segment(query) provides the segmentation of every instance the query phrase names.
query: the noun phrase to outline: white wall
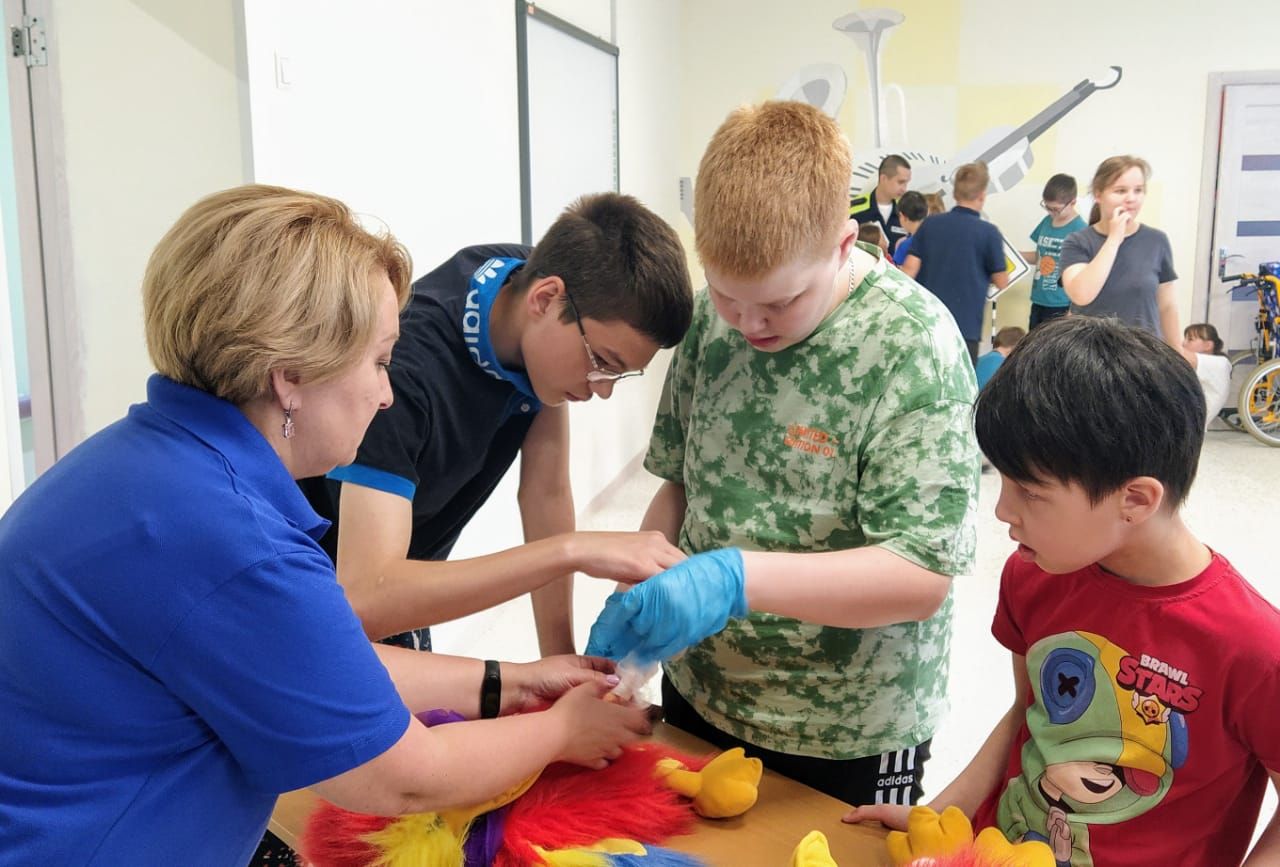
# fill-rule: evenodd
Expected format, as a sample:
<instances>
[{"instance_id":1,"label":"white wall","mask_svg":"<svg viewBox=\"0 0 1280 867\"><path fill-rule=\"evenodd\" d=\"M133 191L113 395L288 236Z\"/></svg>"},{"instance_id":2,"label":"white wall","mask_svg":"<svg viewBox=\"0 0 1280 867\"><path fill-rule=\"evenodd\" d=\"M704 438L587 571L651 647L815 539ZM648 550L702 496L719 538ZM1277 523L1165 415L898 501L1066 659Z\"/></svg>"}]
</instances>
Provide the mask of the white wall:
<instances>
[{"instance_id":1,"label":"white wall","mask_svg":"<svg viewBox=\"0 0 1280 867\"><path fill-rule=\"evenodd\" d=\"M255 180L309 189L343 199L356 210L383 221L411 251L418 276L467 244L520 239L514 10L508 2L407 3L396 0L366 0L318 5L304 0L245 0ZM277 83L277 64L288 67L289 83Z\"/></svg>"},{"instance_id":2,"label":"white wall","mask_svg":"<svg viewBox=\"0 0 1280 867\"><path fill-rule=\"evenodd\" d=\"M145 348L141 317L141 277L151 249L184 208L210 192L245 182L249 174L243 149L236 61L235 0L183 4L158 0L52 0L49 58L60 80L65 141L65 180L70 216L66 234L72 252L73 298L83 330L83 415L87 435L120 417L131 403L144 397L145 379L152 370Z\"/></svg>"}]
</instances>

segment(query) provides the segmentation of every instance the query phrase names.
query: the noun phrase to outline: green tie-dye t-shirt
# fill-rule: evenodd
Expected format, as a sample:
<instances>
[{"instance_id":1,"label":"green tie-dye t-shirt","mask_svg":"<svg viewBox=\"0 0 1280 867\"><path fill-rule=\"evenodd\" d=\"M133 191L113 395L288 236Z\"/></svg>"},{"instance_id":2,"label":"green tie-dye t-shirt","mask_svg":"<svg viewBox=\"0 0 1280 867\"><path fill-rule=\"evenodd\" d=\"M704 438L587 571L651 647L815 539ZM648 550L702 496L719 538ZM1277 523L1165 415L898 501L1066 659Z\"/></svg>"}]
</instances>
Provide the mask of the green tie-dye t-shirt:
<instances>
[{"instance_id":1,"label":"green tie-dye t-shirt","mask_svg":"<svg viewBox=\"0 0 1280 867\"><path fill-rule=\"evenodd\" d=\"M730 546L766 551L817 552L877 545L933 572L958 576L972 570L979 456L970 421L976 378L952 316L935 297L882 260L805 341L775 353L757 352L716 314L707 292L697 298L692 326L672 358L645 465L652 473L684 485L688 504L679 546L690 553ZM872 755L920 743L931 736L945 708L952 604L950 597L930 620L866 629L831 628L759 612L737 621L665 666L673 685L710 723L750 743L788 753L842 759Z\"/></svg>"}]
</instances>

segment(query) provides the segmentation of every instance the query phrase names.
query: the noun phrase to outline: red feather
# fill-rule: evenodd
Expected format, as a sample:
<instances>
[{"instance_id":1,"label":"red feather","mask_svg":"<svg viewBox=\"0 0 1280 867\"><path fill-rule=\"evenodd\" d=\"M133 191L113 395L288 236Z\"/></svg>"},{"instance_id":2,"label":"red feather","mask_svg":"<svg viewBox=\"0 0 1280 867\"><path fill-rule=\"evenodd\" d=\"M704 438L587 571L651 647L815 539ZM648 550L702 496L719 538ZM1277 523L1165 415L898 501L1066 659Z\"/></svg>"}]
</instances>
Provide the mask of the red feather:
<instances>
[{"instance_id":1,"label":"red feather","mask_svg":"<svg viewBox=\"0 0 1280 867\"><path fill-rule=\"evenodd\" d=\"M658 761L670 756L694 771L702 769L712 757L693 758L661 745L650 743L628 748L604 770L594 771L568 764L554 764L546 768L534 785L507 808L502 846L494 863L495 867L524 867L541 863L532 846L555 850L588 846L607 838L621 838L659 845L671 837L689 832L697 819L688 800L669 789L653 772ZM300 849L307 862L328 867L365 867L383 853L360 839L365 835L381 830L397 819L354 813L322 801L307 822Z\"/></svg>"},{"instance_id":2,"label":"red feather","mask_svg":"<svg viewBox=\"0 0 1280 867\"><path fill-rule=\"evenodd\" d=\"M319 805L309 818L299 848L306 861L328 867L365 867L382 854L376 847L363 842L364 835L380 831L397 818L350 812L321 799Z\"/></svg>"},{"instance_id":3,"label":"red feather","mask_svg":"<svg viewBox=\"0 0 1280 867\"><path fill-rule=\"evenodd\" d=\"M597 772L566 764L549 765L533 788L510 806L503 837L504 845L495 862L495 867L521 867L539 862L531 846L552 850L586 846L610 837L630 839L645 843L661 844L671 837L690 832L696 820L688 801L665 786L653 773L657 761L671 756L693 770L700 770L711 758L694 758L653 743L629 748L606 768Z\"/></svg>"}]
</instances>

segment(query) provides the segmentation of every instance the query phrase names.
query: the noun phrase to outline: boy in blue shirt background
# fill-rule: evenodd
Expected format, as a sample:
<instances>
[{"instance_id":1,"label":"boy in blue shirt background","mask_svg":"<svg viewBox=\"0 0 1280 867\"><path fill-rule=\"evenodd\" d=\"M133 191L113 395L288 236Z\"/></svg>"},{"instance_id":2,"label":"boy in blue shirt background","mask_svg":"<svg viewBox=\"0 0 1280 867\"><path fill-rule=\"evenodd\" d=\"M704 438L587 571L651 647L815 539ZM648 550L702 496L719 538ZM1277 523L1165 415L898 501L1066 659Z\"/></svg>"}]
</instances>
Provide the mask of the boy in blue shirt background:
<instances>
[{"instance_id":1,"label":"boy in blue shirt background","mask_svg":"<svg viewBox=\"0 0 1280 867\"><path fill-rule=\"evenodd\" d=\"M1016 326L1009 326L999 330L994 336L992 340L993 347L992 351L980 356L976 365L976 375L979 389L985 386L1020 340L1027 335L1023 328Z\"/></svg>"}]
</instances>

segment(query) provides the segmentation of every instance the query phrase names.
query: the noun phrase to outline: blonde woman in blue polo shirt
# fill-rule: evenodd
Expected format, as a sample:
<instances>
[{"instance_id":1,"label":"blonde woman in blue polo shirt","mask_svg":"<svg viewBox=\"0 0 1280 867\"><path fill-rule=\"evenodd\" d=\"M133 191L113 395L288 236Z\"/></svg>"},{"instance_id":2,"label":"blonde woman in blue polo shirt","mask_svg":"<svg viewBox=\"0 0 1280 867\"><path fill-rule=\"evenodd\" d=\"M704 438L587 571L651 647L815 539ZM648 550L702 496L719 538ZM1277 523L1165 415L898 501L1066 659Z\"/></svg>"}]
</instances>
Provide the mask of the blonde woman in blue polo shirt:
<instances>
[{"instance_id":1,"label":"blonde woman in blue polo shirt","mask_svg":"<svg viewBox=\"0 0 1280 867\"><path fill-rule=\"evenodd\" d=\"M642 713L598 700L614 679L603 662L568 655L519 666L370 645L316 539L325 528L293 482L351 460L373 415L392 401L386 373L409 285L410 263L398 242L362 231L345 205L331 199L274 187L247 186L209 196L183 215L155 249L143 282L148 347L159 373L148 382L148 400L74 450L17 499L0 524L0 865L245 864L259 841L278 793L305 786L346 808L385 815L483 802L556 759L599 767L646 727ZM427 729L410 714L442 706L474 718L527 710L551 701L549 711Z\"/></svg>"}]
</instances>

